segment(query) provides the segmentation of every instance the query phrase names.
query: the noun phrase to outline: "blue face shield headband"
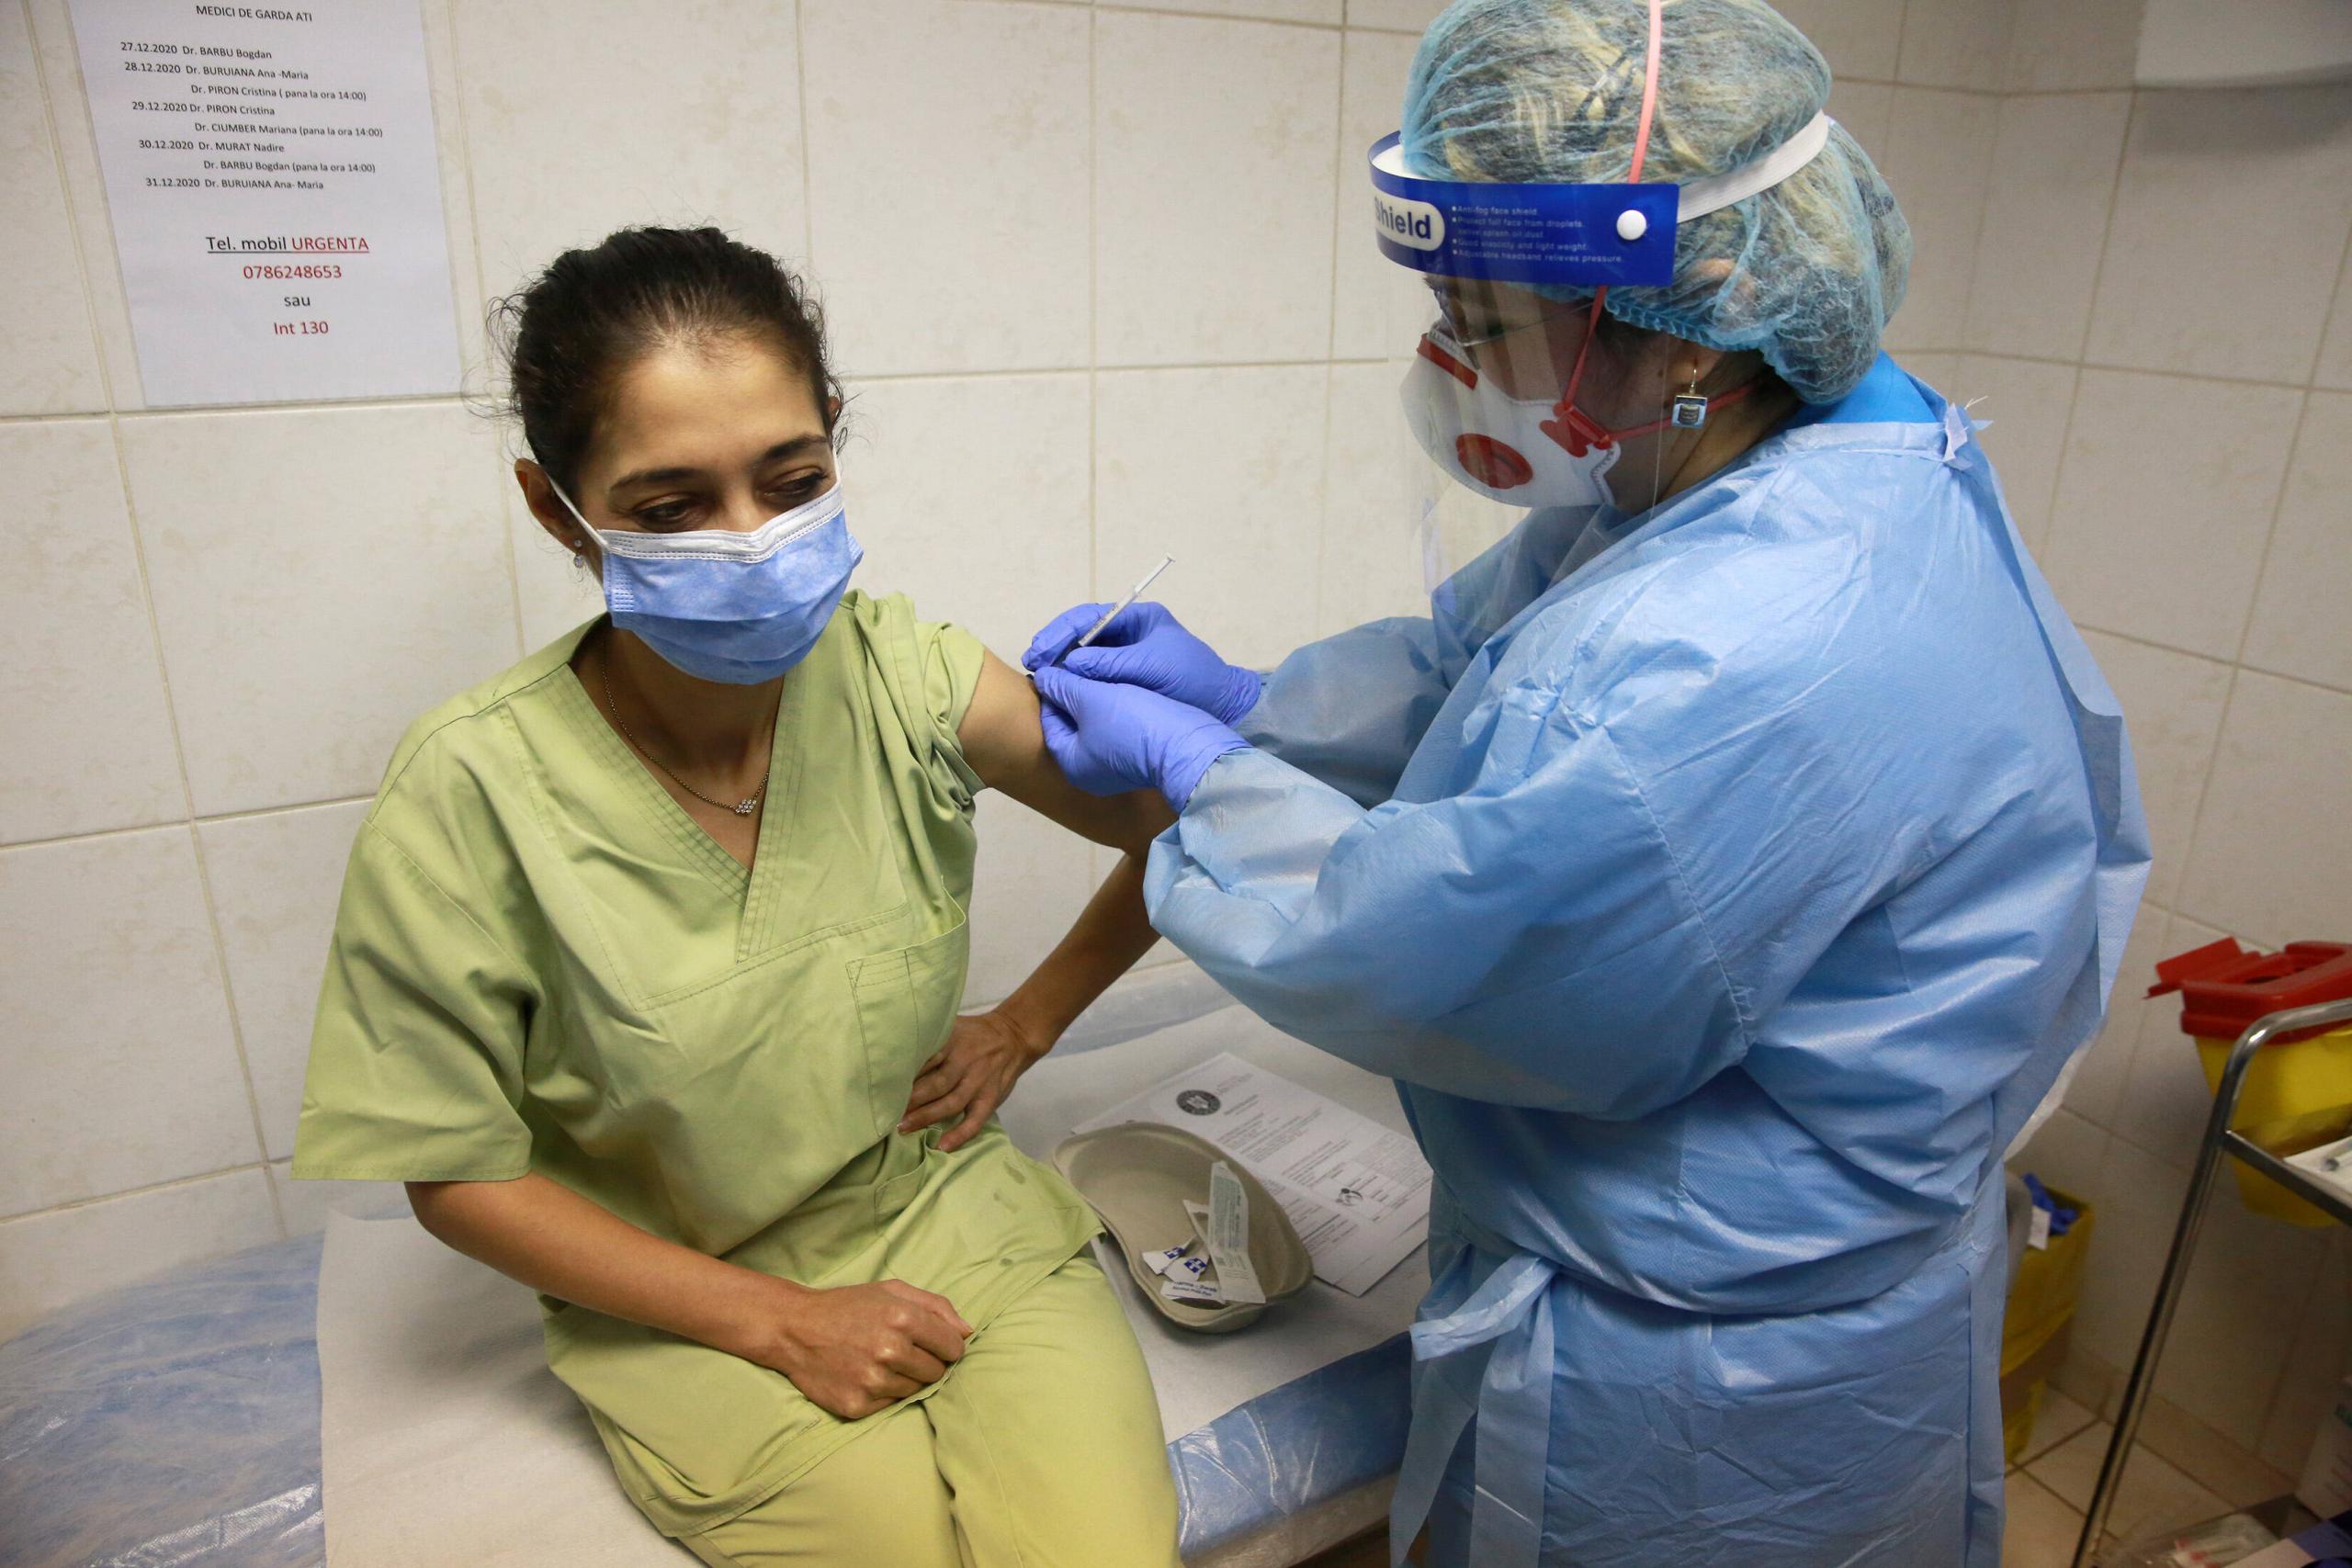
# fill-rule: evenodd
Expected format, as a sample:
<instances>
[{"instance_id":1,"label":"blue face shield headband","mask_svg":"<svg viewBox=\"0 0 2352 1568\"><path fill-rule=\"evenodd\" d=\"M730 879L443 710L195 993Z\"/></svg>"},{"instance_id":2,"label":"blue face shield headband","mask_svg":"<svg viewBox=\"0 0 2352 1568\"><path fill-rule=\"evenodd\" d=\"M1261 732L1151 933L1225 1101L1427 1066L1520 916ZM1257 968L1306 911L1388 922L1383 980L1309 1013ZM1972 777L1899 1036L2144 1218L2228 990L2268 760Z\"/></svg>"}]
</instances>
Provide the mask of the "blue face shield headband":
<instances>
[{"instance_id":1,"label":"blue face shield headband","mask_svg":"<svg viewBox=\"0 0 2352 1568\"><path fill-rule=\"evenodd\" d=\"M1404 135L1396 130L1371 144L1371 214L1384 257L1433 277L1473 277L1476 280L1600 289L1621 284L1652 289L1675 281L1675 227L1775 186L1830 146L1830 115L1815 115L1808 126L1753 164L1686 185L1642 184L1642 158L1635 154L1632 180L1622 186L1545 186L1422 178L1404 169ZM1644 114L1638 144L1649 142L1649 115Z\"/></svg>"},{"instance_id":2,"label":"blue face shield headband","mask_svg":"<svg viewBox=\"0 0 2352 1568\"><path fill-rule=\"evenodd\" d=\"M1515 284L1600 288L1614 286L1661 287L1672 282L1677 226L1774 186L1813 160L1827 143L1831 120L1825 112L1772 152L1728 174L1686 184L1639 183L1639 160L1629 183L1595 185L1465 182L1418 177L1405 169L1399 132L1382 138L1369 152L1377 242L1384 254L1396 263L1431 276Z\"/></svg>"},{"instance_id":3,"label":"blue face shield headband","mask_svg":"<svg viewBox=\"0 0 2352 1568\"><path fill-rule=\"evenodd\" d=\"M755 684L779 678L800 661L822 635L863 554L846 525L843 492L838 479L824 493L746 534L710 528L675 534L595 529L559 487L555 493L603 547L603 587L614 624L635 634L680 671L716 683Z\"/></svg>"}]
</instances>

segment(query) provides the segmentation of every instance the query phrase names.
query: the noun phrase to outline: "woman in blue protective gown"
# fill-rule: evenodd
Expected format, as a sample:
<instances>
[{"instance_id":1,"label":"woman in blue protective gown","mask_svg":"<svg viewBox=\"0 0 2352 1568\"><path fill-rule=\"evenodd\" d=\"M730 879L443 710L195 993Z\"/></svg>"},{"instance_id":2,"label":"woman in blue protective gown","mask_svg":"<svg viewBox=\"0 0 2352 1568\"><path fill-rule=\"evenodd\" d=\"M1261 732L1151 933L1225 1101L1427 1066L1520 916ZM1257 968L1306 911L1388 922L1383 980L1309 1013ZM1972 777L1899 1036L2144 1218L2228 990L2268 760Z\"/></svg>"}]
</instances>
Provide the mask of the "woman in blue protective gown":
<instances>
[{"instance_id":1,"label":"woman in blue protective gown","mask_svg":"<svg viewBox=\"0 0 2352 1568\"><path fill-rule=\"evenodd\" d=\"M1867 156L1822 116L1829 73L1802 35L1754 0L1462 0L1433 23L1412 68L1399 158L1412 175L1464 182L1682 184L1670 283L1604 289L1430 278L1438 320L1415 362L1406 424L1464 489L1516 504L1519 525L1438 592L1429 617L1379 622L1301 649L1267 678L1227 665L1156 605L1128 611L1092 649L1070 649L1100 607L1074 608L1030 649L1055 754L1074 780L1102 790L1158 784L1182 814L1152 852L1147 893L1154 925L1270 1021L1396 1079L1437 1178L1430 1292L1415 1331L1414 1426L1393 1524L1398 1551L1428 1520L1433 1562L1611 1568L1990 1568L2000 1553L2001 1155L2099 1022L2148 862L2130 755L2113 697L2020 543L1970 420L1879 350L1907 269L1908 231ZM1770 166L1766 186L1694 217L1694 186Z\"/></svg>"}]
</instances>

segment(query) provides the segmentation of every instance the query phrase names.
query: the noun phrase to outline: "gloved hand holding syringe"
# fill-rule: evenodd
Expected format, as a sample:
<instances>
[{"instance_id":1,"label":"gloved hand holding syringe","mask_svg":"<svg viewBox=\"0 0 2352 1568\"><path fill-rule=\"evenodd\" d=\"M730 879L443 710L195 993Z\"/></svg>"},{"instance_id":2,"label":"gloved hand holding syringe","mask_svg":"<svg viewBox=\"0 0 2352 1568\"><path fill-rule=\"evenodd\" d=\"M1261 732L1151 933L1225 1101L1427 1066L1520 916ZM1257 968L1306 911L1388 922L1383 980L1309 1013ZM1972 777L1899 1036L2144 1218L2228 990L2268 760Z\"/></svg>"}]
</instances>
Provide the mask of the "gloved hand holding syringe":
<instances>
[{"instance_id":1,"label":"gloved hand holding syringe","mask_svg":"<svg viewBox=\"0 0 2352 1568\"><path fill-rule=\"evenodd\" d=\"M1127 594L1097 620L1072 646L1071 651L1089 647L1124 612L1136 603L1141 596L1173 562L1173 556L1166 556L1134 585Z\"/></svg>"},{"instance_id":2,"label":"gloved hand holding syringe","mask_svg":"<svg viewBox=\"0 0 2352 1568\"><path fill-rule=\"evenodd\" d=\"M1194 784L1216 758L1250 744L1233 727L1260 701L1262 682L1256 671L1229 663L1183 626L1165 606L1138 597L1170 562L1164 559L1119 604L1074 605L1041 631L1022 658L1041 695L1046 744L1066 778L1081 789L1101 795L1154 786L1180 814Z\"/></svg>"},{"instance_id":3,"label":"gloved hand holding syringe","mask_svg":"<svg viewBox=\"0 0 2352 1568\"><path fill-rule=\"evenodd\" d=\"M1033 676L1043 667L1058 666L1085 678L1143 687L1198 708L1227 725L1236 724L1260 699L1261 682L1256 671L1229 663L1182 626L1164 605L1138 601L1172 562L1165 557L1116 604L1081 604L1066 611L1038 633L1021 660Z\"/></svg>"},{"instance_id":4,"label":"gloved hand holding syringe","mask_svg":"<svg viewBox=\"0 0 2352 1568\"><path fill-rule=\"evenodd\" d=\"M1088 648L1124 613L1128 610L1173 562L1173 556L1166 556L1136 583L1126 595L1096 616L1080 635L1060 647L1073 620L1082 618L1089 606L1082 606L1064 614L1037 635L1022 662L1034 682L1036 671L1046 664L1057 664L1070 653Z\"/></svg>"}]
</instances>

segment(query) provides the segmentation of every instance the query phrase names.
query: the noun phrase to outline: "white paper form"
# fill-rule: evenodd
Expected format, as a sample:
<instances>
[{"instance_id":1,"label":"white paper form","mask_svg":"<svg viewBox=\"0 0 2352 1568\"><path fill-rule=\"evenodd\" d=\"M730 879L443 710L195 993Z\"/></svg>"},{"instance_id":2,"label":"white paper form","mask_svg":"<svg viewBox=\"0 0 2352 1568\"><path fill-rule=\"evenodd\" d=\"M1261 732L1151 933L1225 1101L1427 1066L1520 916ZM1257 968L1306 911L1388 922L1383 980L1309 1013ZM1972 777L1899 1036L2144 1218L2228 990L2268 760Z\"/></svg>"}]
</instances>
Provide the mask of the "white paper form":
<instances>
[{"instance_id":1,"label":"white paper form","mask_svg":"<svg viewBox=\"0 0 2352 1568\"><path fill-rule=\"evenodd\" d=\"M293 6L149 0L71 0L71 11L147 402L180 406L447 394L458 389L460 371L423 27L416 0L313 0Z\"/></svg>"},{"instance_id":2,"label":"white paper form","mask_svg":"<svg viewBox=\"0 0 2352 1568\"><path fill-rule=\"evenodd\" d=\"M1080 1133L1136 1121L1177 1127L1207 1140L1247 1167L1281 1203L1308 1249L1317 1277L1352 1294L1363 1295L1426 1240L1431 1170L1411 1138L1227 1053L1184 1070L1077 1127Z\"/></svg>"}]
</instances>

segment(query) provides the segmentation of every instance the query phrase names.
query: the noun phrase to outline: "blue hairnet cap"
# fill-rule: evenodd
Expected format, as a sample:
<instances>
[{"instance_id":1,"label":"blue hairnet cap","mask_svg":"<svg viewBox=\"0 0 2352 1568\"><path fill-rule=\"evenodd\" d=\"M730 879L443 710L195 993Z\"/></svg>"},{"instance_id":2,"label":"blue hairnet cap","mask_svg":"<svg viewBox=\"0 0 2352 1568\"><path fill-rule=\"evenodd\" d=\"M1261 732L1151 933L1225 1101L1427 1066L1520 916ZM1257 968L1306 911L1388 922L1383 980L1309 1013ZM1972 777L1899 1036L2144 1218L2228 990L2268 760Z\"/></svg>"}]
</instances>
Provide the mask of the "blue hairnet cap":
<instances>
[{"instance_id":1,"label":"blue hairnet cap","mask_svg":"<svg viewBox=\"0 0 2352 1568\"><path fill-rule=\"evenodd\" d=\"M1627 322L1729 352L1756 349L1805 402L1834 402L1854 389L1878 356L1883 329L1905 297L1911 247L1908 227L1884 179L1843 127L1835 127L1822 153L1783 183L1679 227L1671 285L1610 288L1604 309ZM1647 0L1457 0L1428 29L1412 65L1401 125L1406 166L1421 176L1486 182L1623 183L1629 175L1644 93L1649 17ZM1832 78L1811 41L1761 0L1664 0L1659 83L1643 179L1678 184L1734 171L1787 141L1826 107ZM1543 288L1537 291L1565 299L1588 291Z\"/></svg>"}]
</instances>

